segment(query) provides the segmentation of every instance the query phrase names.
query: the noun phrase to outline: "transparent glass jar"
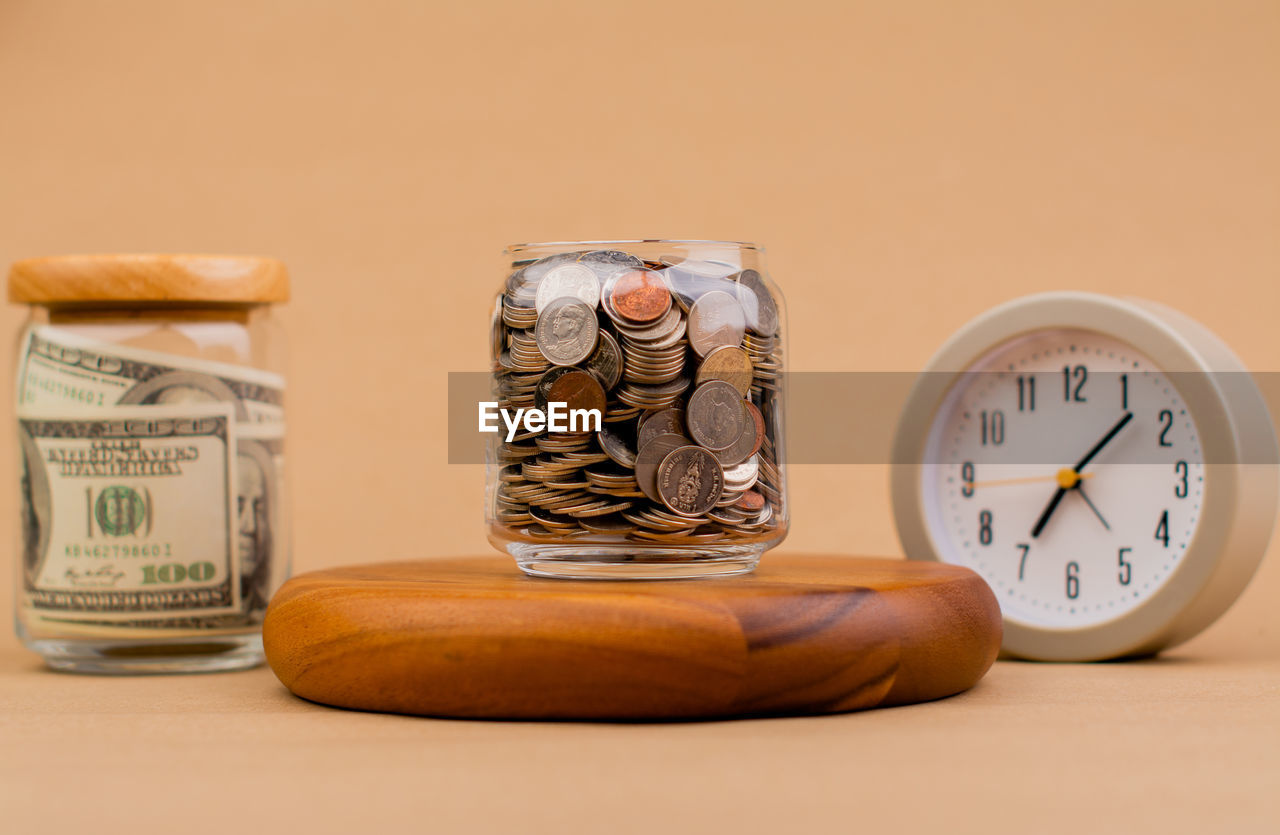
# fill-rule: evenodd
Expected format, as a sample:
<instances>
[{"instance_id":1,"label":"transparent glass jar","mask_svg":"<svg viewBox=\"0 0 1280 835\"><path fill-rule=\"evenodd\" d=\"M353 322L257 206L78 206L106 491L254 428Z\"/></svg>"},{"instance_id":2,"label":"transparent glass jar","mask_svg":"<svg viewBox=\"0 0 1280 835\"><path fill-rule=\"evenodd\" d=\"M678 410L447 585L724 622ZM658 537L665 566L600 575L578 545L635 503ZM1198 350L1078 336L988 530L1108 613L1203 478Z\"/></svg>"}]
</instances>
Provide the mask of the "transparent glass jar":
<instances>
[{"instance_id":1,"label":"transparent glass jar","mask_svg":"<svg viewBox=\"0 0 1280 835\"><path fill-rule=\"evenodd\" d=\"M654 240L511 245L492 318L494 434L488 449L486 520L490 542L513 556L526 573L549 577L650 579L738 574L753 570L764 551L780 543L788 530L784 437L784 313L781 295L764 270L762 249L750 243Z\"/></svg>"},{"instance_id":2,"label":"transparent glass jar","mask_svg":"<svg viewBox=\"0 0 1280 835\"><path fill-rule=\"evenodd\" d=\"M56 669L86 672L179 672L240 669L262 662L261 624L268 600L290 570L290 534L284 451L285 338L271 307L289 296L285 266L273 259L198 255L109 255L39 258L16 262L9 273L9 300L31 306L17 345L16 402L21 519L16 594L17 631L22 641Z\"/></svg>"}]
</instances>

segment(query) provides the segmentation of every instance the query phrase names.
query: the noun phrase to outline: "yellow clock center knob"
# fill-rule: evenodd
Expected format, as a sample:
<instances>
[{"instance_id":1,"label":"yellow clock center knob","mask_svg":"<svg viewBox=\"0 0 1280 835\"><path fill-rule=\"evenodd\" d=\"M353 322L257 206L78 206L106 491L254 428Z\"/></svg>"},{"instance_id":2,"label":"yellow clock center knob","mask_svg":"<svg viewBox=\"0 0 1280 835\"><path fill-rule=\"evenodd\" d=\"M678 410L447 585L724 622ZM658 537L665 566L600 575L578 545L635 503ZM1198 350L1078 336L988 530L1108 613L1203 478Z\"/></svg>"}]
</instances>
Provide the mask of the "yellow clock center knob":
<instances>
[{"instance_id":1,"label":"yellow clock center knob","mask_svg":"<svg viewBox=\"0 0 1280 835\"><path fill-rule=\"evenodd\" d=\"M1062 489L1073 489L1081 479L1081 475L1071 468L1064 468L1059 470L1056 476L1057 482Z\"/></svg>"}]
</instances>

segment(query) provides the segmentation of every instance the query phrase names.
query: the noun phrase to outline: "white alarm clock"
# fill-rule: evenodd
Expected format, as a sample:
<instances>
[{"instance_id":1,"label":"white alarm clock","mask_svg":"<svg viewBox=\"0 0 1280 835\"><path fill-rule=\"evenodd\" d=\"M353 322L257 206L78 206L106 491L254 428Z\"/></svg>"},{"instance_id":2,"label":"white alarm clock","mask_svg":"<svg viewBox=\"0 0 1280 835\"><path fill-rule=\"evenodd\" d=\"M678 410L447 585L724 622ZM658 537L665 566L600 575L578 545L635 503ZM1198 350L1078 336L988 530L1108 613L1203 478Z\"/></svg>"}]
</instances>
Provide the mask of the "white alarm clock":
<instances>
[{"instance_id":1,"label":"white alarm clock","mask_svg":"<svg viewBox=\"0 0 1280 835\"><path fill-rule=\"evenodd\" d=\"M995 308L962 328L936 353L909 396L895 440L892 494L897 529L907 557L965 565L983 576L998 597L1005 621L1005 654L1040 660L1078 661L1150 654L1186 640L1216 620L1243 591L1266 550L1278 509L1280 454L1271 417L1253 378L1223 342L1196 321L1156 303L1063 291L1031 296Z\"/></svg>"}]
</instances>

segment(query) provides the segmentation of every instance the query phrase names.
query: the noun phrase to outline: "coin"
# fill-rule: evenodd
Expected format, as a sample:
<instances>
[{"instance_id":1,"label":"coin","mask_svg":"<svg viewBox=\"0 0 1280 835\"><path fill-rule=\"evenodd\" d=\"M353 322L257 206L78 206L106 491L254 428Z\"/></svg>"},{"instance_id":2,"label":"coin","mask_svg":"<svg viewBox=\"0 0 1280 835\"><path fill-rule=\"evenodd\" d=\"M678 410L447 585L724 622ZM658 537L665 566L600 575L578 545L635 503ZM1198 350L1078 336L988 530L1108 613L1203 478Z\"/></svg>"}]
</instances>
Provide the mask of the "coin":
<instances>
[{"instance_id":1,"label":"coin","mask_svg":"<svg viewBox=\"0 0 1280 835\"><path fill-rule=\"evenodd\" d=\"M724 488L727 491L741 492L753 486L758 477L759 469L758 457L752 456L742 463L723 470Z\"/></svg>"},{"instance_id":2,"label":"coin","mask_svg":"<svg viewBox=\"0 0 1280 835\"><path fill-rule=\"evenodd\" d=\"M644 409L656 410L670 406L677 401L690 384L689 378L680 377L670 382L659 385L646 385L626 384L619 388L617 392L618 399L625 403Z\"/></svg>"},{"instance_id":3,"label":"coin","mask_svg":"<svg viewBox=\"0 0 1280 835\"><path fill-rule=\"evenodd\" d=\"M746 351L735 345L718 347L707 353L696 374L695 384L699 385L712 380L722 380L728 382L736 388L741 396L745 397L751 389L752 379L752 365Z\"/></svg>"},{"instance_id":4,"label":"coin","mask_svg":"<svg viewBox=\"0 0 1280 835\"><path fill-rule=\"evenodd\" d=\"M625 468L634 469L636 462L636 452L623 434L608 425L603 425L597 435L601 449L614 461Z\"/></svg>"},{"instance_id":5,"label":"coin","mask_svg":"<svg viewBox=\"0 0 1280 835\"><path fill-rule=\"evenodd\" d=\"M751 457L754 453L758 443L756 425L750 417L748 402L743 401L743 408L748 414L747 419L743 421L742 431L736 440L726 449L712 452L723 467L728 468L739 464Z\"/></svg>"},{"instance_id":6,"label":"coin","mask_svg":"<svg viewBox=\"0 0 1280 835\"><path fill-rule=\"evenodd\" d=\"M491 357L494 362L498 362L499 358L505 349L505 343L506 337L503 325L503 315L504 301L500 295L496 300L495 306L491 318Z\"/></svg>"},{"instance_id":7,"label":"coin","mask_svg":"<svg viewBox=\"0 0 1280 835\"><path fill-rule=\"evenodd\" d=\"M717 380L700 385L689 398L686 420L691 437L702 446L712 451L726 449L737 441L749 419L742 397L734 386L726 382Z\"/></svg>"},{"instance_id":8,"label":"coin","mask_svg":"<svg viewBox=\"0 0 1280 835\"><path fill-rule=\"evenodd\" d=\"M677 269L692 275L709 279L722 279L730 277L739 272L740 268L726 262L686 258L682 256L663 256L660 261L664 267Z\"/></svg>"},{"instance_id":9,"label":"coin","mask_svg":"<svg viewBox=\"0 0 1280 835\"><path fill-rule=\"evenodd\" d=\"M624 326L618 322L618 328L624 339L640 343L664 342L680 328L683 318L680 308L672 306L667 313L650 325L638 327Z\"/></svg>"},{"instance_id":10,"label":"coin","mask_svg":"<svg viewBox=\"0 0 1280 835\"><path fill-rule=\"evenodd\" d=\"M658 468L656 487L662 502L674 512L686 516L701 516L716 506L724 488L724 475L719 464L709 451L693 445L678 448L667 455Z\"/></svg>"},{"instance_id":11,"label":"coin","mask_svg":"<svg viewBox=\"0 0 1280 835\"><path fill-rule=\"evenodd\" d=\"M660 276L656 272L646 269L635 269L611 278L605 285L604 296L607 300L606 312L612 314L616 313L624 322L638 324L652 323L666 316L672 305L671 296Z\"/></svg>"},{"instance_id":12,"label":"coin","mask_svg":"<svg viewBox=\"0 0 1280 835\"><path fill-rule=\"evenodd\" d=\"M606 395L597 378L589 372L577 369L573 369L557 378L550 384L546 395L548 402L564 402L568 410L597 410L602 417L606 407Z\"/></svg>"},{"instance_id":13,"label":"coin","mask_svg":"<svg viewBox=\"0 0 1280 835\"><path fill-rule=\"evenodd\" d=\"M733 286L727 278L737 272L737 268L714 262L705 262L683 261L666 264L664 260L665 267L661 272L664 282L682 309L687 312L696 301L707 293L717 290L727 291Z\"/></svg>"},{"instance_id":14,"label":"coin","mask_svg":"<svg viewBox=\"0 0 1280 835\"><path fill-rule=\"evenodd\" d=\"M526 288L530 285L536 286L552 269L558 266L576 262L582 253L567 252L547 256L526 265L511 277Z\"/></svg>"},{"instance_id":15,"label":"coin","mask_svg":"<svg viewBox=\"0 0 1280 835\"><path fill-rule=\"evenodd\" d=\"M637 529L634 524L623 519L619 516L602 516L588 519L583 519L579 522L583 528L594 533L613 535L620 535L628 533Z\"/></svg>"},{"instance_id":16,"label":"coin","mask_svg":"<svg viewBox=\"0 0 1280 835\"><path fill-rule=\"evenodd\" d=\"M705 294L694 303L688 314L688 337L696 353L704 357L717 347L741 345L747 321L740 302L727 292L713 291Z\"/></svg>"},{"instance_id":17,"label":"coin","mask_svg":"<svg viewBox=\"0 0 1280 835\"><path fill-rule=\"evenodd\" d=\"M752 269L746 269L739 274L736 287L737 295L745 313L747 327L761 336L770 337L775 333L778 325L778 316L776 304L771 293L758 272Z\"/></svg>"},{"instance_id":18,"label":"coin","mask_svg":"<svg viewBox=\"0 0 1280 835\"><path fill-rule=\"evenodd\" d=\"M669 408L655 412L641 424L638 431L637 446L641 448L660 435L669 434L681 436L685 435L684 416L682 409Z\"/></svg>"},{"instance_id":19,"label":"coin","mask_svg":"<svg viewBox=\"0 0 1280 835\"><path fill-rule=\"evenodd\" d=\"M755 404L750 401L744 401L747 412L751 419L754 426L755 434L755 438L753 446L749 454L754 455L760 452L762 446L766 438L766 424L763 416L760 410Z\"/></svg>"},{"instance_id":20,"label":"coin","mask_svg":"<svg viewBox=\"0 0 1280 835\"><path fill-rule=\"evenodd\" d=\"M593 372L598 376L606 390L610 390L616 386L621 379L623 371L623 358L621 349L613 336L606 331L600 330L598 338L598 343L596 349L586 363L587 369Z\"/></svg>"},{"instance_id":21,"label":"coin","mask_svg":"<svg viewBox=\"0 0 1280 835\"><path fill-rule=\"evenodd\" d=\"M607 271L618 269L629 269L640 268L644 266L644 262L636 256L617 250L597 250L584 253L578 260L582 263L603 268Z\"/></svg>"},{"instance_id":22,"label":"coin","mask_svg":"<svg viewBox=\"0 0 1280 835\"><path fill-rule=\"evenodd\" d=\"M580 301L594 311L598 306L600 299L600 284L595 274L589 267L574 263L567 263L555 267L544 276L537 288L535 303L536 310L540 316L554 300L561 298L571 298Z\"/></svg>"},{"instance_id":23,"label":"coin","mask_svg":"<svg viewBox=\"0 0 1280 835\"><path fill-rule=\"evenodd\" d=\"M688 445L689 439L682 436L668 434L656 437L637 452L635 470L637 483L641 491L650 499L656 502L661 500L657 490L656 481L659 466L668 454L674 450Z\"/></svg>"},{"instance_id":24,"label":"coin","mask_svg":"<svg viewBox=\"0 0 1280 835\"><path fill-rule=\"evenodd\" d=\"M565 402L568 408L602 408L604 420L598 432L531 431L521 426L510 443L497 436L492 449L498 466L489 519L511 540L554 543L586 540L689 545L761 541L785 527L781 472L770 437L779 409L782 363L775 308L759 274L727 263L670 258L646 261L620 250L592 250L514 262L490 318L495 391L501 409L546 408L549 402ZM658 471L672 452L685 447L700 450L692 473L673 460L662 497ZM719 466L716 496L701 480L709 457ZM663 287L652 287L655 274Z\"/></svg>"},{"instance_id":25,"label":"coin","mask_svg":"<svg viewBox=\"0 0 1280 835\"><path fill-rule=\"evenodd\" d=\"M562 376L577 370L570 366L557 366L551 368L543 374L536 385L534 396L534 404L537 409L545 411L549 402L551 386Z\"/></svg>"},{"instance_id":26,"label":"coin","mask_svg":"<svg viewBox=\"0 0 1280 835\"><path fill-rule=\"evenodd\" d=\"M556 365L565 366L575 365L590 356L596 346L599 326L593 309L576 298L562 298L551 301L544 310L539 313L535 333L537 347L547 360Z\"/></svg>"}]
</instances>

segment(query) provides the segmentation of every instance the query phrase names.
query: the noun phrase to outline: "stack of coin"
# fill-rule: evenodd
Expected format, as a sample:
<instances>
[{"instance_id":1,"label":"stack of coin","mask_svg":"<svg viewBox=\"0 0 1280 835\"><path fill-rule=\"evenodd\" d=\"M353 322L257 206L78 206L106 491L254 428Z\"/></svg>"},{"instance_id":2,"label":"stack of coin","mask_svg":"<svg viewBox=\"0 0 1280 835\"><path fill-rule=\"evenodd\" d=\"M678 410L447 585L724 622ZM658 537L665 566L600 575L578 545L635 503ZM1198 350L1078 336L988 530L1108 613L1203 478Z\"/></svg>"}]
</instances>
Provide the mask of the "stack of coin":
<instances>
[{"instance_id":1,"label":"stack of coin","mask_svg":"<svg viewBox=\"0 0 1280 835\"><path fill-rule=\"evenodd\" d=\"M497 445L498 481L493 516L503 535L522 540L660 543L686 546L763 541L776 538L785 522L777 442L782 360L777 306L760 273L713 262L682 260L646 261L627 252L598 249L515 263L493 313L494 378L499 407L510 410L564 401L570 409L599 409L604 418L599 432L573 433L525 432Z\"/></svg>"}]
</instances>

